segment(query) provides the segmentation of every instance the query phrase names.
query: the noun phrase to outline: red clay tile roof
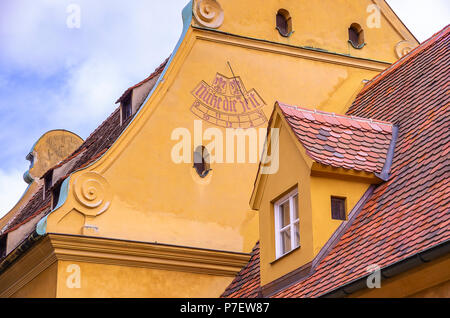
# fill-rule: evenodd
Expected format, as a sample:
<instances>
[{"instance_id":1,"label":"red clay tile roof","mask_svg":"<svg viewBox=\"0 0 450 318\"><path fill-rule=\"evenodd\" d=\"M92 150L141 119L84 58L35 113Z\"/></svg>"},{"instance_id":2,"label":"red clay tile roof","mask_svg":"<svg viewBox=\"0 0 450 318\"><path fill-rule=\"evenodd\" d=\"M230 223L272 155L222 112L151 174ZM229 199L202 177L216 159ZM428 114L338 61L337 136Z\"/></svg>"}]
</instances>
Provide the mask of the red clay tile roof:
<instances>
[{"instance_id":1,"label":"red clay tile roof","mask_svg":"<svg viewBox=\"0 0 450 318\"><path fill-rule=\"evenodd\" d=\"M338 115L331 113L311 110L278 103L282 112L293 131L306 150L307 154L316 162L335 167L375 173L381 173L385 164L389 148L392 138L392 124L380 121L370 120L363 118Z\"/></svg>"},{"instance_id":2,"label":"red clay tile roof","mask_svg":"<svg viewBox=\"0 0 450 318\"><path fill-rule=\"evenodd\" d=\"M259 273L260 269L259 264L259 241L252 250L250 259L246 266L240 271L232 282L221 296L227 298L252 298L261 297L260 290L260 277Z\"/></svg>"},{"instance_id":3,"label":"red clay tile roof","mask_svg":"<svg viewBox=\"0 0 450 318\"><path fill-rule=\"evenodd\" d=\"M122 101L133 89L138 87L142 85L151 80L157 76L159 76L165 67L169 59L168 57L156 70L145 79L131 87L126 90L116 102L116 104Z\"/></svg>"},{"instance_id":4,"label":"red clay tile roof","mask_svg":"<svg viewBox=\"0 0 450 318\"><path fill-rule=\"evenodd\" d=\"M100 157L116 140L121 134L131 120L131 117L121 125L120 120L120 107L117 107L114 111L82 144L82 145L69 156L47 171L45 175L54 169L64 165L73 159L77 161L72 168L67 172L67 175L54 182L55 184L60 182L70 174L88 165ZM46 213L50 213L50 201L51 193L48 189L44 200L43 187L41 187L22 209L19 210L16 214L4 228L0 230L0 236L15 229L29 220L34 216L47 209ZM163 69L160 65L151 76L153 77L158 76L162 73ZM162 65L165 65L165 61Z\"/></svg>"},{"instance_id":5,"label":"red clay tile roof","mask_svg":"<svg viewBox=\"0 0 450 318\"><path fill-rule=\"evenodd\" d=\"M450 27L448 26L380 75L365 89L361 91L348 111L348 115L352 115L392 122L400 127L389 180L377 187L353 222L343 234L338 242L320 262L313 274L277 293L274 297L318 297L367 275L367 265L376 264L383 268L433 247L450 241L450 186L449 181L450 123L448 81L450 74ZM261 287L257 286L248 287L241 285L248 290L233 290L233 294L253 294ZM254 276L245 280L257 280L258 271L254 271ZM233 282L238 287L240 282Z\"/></svg>"}]
</instances>

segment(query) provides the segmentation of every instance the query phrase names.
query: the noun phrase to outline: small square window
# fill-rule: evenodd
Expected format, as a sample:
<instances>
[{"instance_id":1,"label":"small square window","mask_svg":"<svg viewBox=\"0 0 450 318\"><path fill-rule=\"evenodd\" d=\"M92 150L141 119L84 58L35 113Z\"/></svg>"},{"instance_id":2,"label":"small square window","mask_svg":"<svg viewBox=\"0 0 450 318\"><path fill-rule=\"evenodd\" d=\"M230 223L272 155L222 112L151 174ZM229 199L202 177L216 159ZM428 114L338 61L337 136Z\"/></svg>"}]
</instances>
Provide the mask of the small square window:
<instances>
[{"instance_id":1,"label":"small square window","mask_svg":"<svg viewBox=\"0 0 450 318\"><path fill-rule=\"evenodd\" d=\"M279 200L274 204L275 220L275 229L276 257L278 258L300 246L299 218L298 203L298 193L296 189Z\"/></svg>"},{"instance_id":2,"label":"small square window","mask_svg":"<svg viewBox=\"0 0 450 318\"><path fill-rule=\"evenodd\" d=\"M346 198L340 197L333 197L332 195L331 200L331 211L332 219L339 220L346 220Z\"/></svg>"}]
</instances>

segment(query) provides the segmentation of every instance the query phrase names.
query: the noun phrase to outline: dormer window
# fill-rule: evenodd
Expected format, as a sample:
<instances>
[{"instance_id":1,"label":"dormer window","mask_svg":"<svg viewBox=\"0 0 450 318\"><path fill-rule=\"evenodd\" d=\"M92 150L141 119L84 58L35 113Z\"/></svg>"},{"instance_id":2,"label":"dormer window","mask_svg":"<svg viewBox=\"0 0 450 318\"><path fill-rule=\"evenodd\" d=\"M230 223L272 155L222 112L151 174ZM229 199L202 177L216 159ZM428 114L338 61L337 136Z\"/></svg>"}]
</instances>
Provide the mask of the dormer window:
<instances>
[{"instance_id":1,"label":"dormer window","mask_svg":"<svg viewBox=\"0 0 450 318\"><path fill-rule=\"evenodd\" d=\"M120 109L121 107L121 125L129 118L132 116L132 110L133 112L132 105L132 97L133 93L132 92L128 94L121 100Z\"/></svg>"},{"instance_id":2,"label":"dormer window","mask_svg":"<svg viewBox=\"0 0 450 318\"><path fill-rule=\"evenodd\" d=\"M295 189L274 204L275 224L275 232L276 258L279 258L291 251L300 246L299 223L298 198L298 191Z\"/></svg>"},{"instance_id":3,"label":"dormer window","mask_svg":"<svg viewBox=\"0 0 450 318\"><path fill-rule=\"evenodd\" d=\"M52 189L52 209L55 209L58 203L60 194L61 187L61 183L60 183Z\"/></svg>"},{"instance_id":4,"label":"dormer window","mask_svg":"<svg viewBox=\"0 0 450 318\"><path fill-rule=\"evenodd\" d=\"M46 192L51 188L53 179L53 170L49 170L44 176L44 196Z\"/></svg>"}]
</instances>

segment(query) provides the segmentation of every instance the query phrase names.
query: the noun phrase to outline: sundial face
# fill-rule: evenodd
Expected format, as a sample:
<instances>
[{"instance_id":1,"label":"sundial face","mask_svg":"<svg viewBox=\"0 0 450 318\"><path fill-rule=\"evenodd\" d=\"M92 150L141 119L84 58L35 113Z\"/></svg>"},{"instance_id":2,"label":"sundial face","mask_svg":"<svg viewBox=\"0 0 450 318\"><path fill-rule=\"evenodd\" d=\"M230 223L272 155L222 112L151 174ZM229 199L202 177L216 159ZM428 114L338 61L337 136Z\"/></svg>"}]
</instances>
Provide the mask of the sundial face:
<instances>
[{"instance_id":1,"label":"sundial face","mask_svg":"<svg viewBox=\"0 0 450 318\"><path fill-rule=\"evenodd\" d=\"M211 85L203 81L198 84L191 93L196 99L191 107L191 111L200 118L210 123L221 127L230 128L248 128L257 127L265 124L267 119L262 109L266 104L254 88L247 91L240 77L238 76L229 78L219 73L217 73Z\"/></svg>"}]
</instances>

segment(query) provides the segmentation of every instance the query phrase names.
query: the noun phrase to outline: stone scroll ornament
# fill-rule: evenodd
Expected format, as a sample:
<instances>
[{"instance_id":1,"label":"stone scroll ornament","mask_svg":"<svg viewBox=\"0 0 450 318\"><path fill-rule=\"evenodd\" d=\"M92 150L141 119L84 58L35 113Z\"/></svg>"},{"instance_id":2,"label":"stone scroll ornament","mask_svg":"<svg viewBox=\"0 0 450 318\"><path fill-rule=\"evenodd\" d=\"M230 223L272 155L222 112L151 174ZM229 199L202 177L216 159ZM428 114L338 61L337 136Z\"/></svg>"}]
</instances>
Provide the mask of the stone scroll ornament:
<instances>
[{"instance_id":1,"label":"stone scroll ornament","mask_svg":"<svg viewBox=\"0 0 450 318\"><path fill-rule=\"evenodd\" d=\"M410 53L416 46L416 45L408 41L401 41L397 43L395 47L395 51L398 58L400 58Z\"/></svg>"},{"instance_id":2,"label":"stone scroll ornament","mask_svg":"<svg viewBox=\"0 0 450 318\"><path fill-rule=\"evenodd\" d=\"M194 5L193 12L195 18L198 23L202 26L210 28L219 28L222 24L224 20L224 13L222 8L220 4L215 0L196 0Z\"/></svg>"},{"instance_id":3,"label":"stone scroll ornament","mask_svg":"<svg viewBox=\"0 0 450 318\"><path fill-rule=\"evenodd\" d=\"M106 211L109 207L111 202L111 192L110 187L106 179L98 173L90 171L77 176L74 182L73 193L76 200L76 210L85 215L85 216L94 217L99 215Z\"/></svg>"}]
</instances>

